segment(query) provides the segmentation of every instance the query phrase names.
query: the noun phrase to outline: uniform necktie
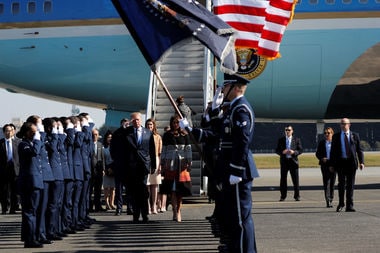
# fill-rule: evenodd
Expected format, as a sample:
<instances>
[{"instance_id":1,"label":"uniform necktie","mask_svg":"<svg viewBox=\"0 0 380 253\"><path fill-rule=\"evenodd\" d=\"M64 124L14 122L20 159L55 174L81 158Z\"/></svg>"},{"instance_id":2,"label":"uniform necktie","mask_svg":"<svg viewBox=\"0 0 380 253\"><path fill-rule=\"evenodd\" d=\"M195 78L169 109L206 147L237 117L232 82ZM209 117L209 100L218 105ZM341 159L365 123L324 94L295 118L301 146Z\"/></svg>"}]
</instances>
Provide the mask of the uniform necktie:
<instances>
[{"instance_id":1,"label":"uniform necktie","mask_svg":"<svg viewBox=\"0 0 380 253\"><path fill-rule=\"evenodd\" d=\"M10 142L9 140L6 141L7 149L7 161L11 161L12 159L12 152Z\"/></svg>"},{"instance_id":2,"label":"uniform necktie","mask_svg":"<svg viewBox=\"0 0 380 253\"><path fill-rule=\"evenodd\" d=\"M350 146L349 147L348 135L347 137L348 133L345 133L344 136L345 147L346 155L347 158L351 157Z\"/></svg>"}]
</instances>

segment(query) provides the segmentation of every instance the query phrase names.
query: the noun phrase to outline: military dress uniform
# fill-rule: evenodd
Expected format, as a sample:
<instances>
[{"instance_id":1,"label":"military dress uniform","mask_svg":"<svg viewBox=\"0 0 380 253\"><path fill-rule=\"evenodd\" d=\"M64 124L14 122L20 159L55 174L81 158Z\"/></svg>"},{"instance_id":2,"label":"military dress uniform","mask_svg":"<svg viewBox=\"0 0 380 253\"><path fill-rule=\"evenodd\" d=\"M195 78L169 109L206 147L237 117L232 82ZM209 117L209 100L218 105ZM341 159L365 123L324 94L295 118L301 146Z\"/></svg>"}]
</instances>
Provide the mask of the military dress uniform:
<instances>
[{"instance_id":1,"label":"military dress uniform","mask_svg":"<svg viewBox=\"0 0 380 253\"><path fill-rule=\"evenodd\" d=\"M228 105L223 114L219 113L220 119L214 120L212 124L219 125L219 131L214 131L206 129L193 129L192 132L199 141L203 142L210 138L215 139L219 139L219 146L216 164L217 176L221 182L223 199L222 210L223 229L222 233L227 233L228 240L227 244L229 252L256 252L256 245L253 218L251 214L252 204L251 192L253 179L259 176L252 154L249 147L252 141L254 129L254 121L255 119L253 110L244 96L238 96ZM242 178L242 181L237 184L230 184L230 175ZM216 114L214 109L213 114Z\"/></svg>"}]
</instances>

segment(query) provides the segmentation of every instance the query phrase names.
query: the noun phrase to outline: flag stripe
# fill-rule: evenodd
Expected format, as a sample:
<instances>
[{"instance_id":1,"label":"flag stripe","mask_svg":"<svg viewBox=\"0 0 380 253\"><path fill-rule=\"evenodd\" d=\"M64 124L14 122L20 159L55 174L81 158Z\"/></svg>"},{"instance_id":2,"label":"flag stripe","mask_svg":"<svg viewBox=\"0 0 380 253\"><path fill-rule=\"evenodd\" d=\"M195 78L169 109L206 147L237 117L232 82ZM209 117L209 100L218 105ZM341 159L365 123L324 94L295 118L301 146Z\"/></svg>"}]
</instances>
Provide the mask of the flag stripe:
<instances>
[{"instance_id":1,"label":"flag stripe","mask_svg":"<svg viewBox=\"0 0 380 253\"><path fill-rule=\"evenodd\" d=\"M257 49L257 53L269 59L274 59L279 56L279 49L282 38L287 26L293 17L296 0L271 0L267 1L259 0L213 0L214 12L224 21L239 31L235 45L235 47L244 47Z\"/></svg>"}]
</instances>

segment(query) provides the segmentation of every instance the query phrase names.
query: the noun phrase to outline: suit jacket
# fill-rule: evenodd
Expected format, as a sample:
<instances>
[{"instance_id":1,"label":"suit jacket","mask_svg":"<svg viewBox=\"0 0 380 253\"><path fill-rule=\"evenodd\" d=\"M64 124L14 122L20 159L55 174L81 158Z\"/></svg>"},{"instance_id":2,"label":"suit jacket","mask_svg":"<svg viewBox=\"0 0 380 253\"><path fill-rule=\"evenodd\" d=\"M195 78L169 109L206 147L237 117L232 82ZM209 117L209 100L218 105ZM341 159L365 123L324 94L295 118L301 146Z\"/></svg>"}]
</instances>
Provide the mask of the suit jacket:
<instances>
[{"instance_id":1,"label":"suit jacket","mask_svg":"<svg viewBox=\"0 0 380 253\"><path fill-rule=\"evenodd\" d=\"M303 151L301 140L293 135L292 138L290 146L290 149L294 150L294 154L292 155L291 156L293 162L297 164L298 164L298 157ZM276 146L276 152L280 157L280 163L284 162L287 157L285 154L282 154L283 150L287 149L286 148L286 137L284 136L278 140L277 148Z\"/></svg>"},{"instance_id":2,"label":"suit jacket","mask_svg":"<svg viewBox=\"0 0 380 253\"><path fill-rule=\"evenodd\" d=\"M126 140L126 160L128 165L126 169L127 175L127 180L131 180L133 181L138 180L142 180L146 182L147 175L150 173L154 173L156 166L155 147L154 138L152 132L146 128L142 128L142 135L140 144L137 143L137 140L134 126L127 127Z\"/></svg>"},{"instance_id":3,"label":"suit jacket","mask_svg":"<svg viewBox=\"0 0 380 253\"><path fill-rule=\"evenodd\" d=\"M126 161L127 145L127 140L126 136L128 132L127 128L121 127L120 127L113 133L110 145L110 154L113 161L113 167L112 167L116 178L122 180L126 178L127 160Z\"/></svg>"},{"instance_id":4,"label":"suit jacket","mask_svg":"<svg viewBox=\"0 0 380 253\"><path fill-rule=\"evenodd\" d=\"M364 164L364 154L362 148L361 150L360 142L360 138L358 134L350 131L349 140L349 145L351 153L353 156L353 160L352 158L353 164L352 164L356 169L358 168L358 164ZM331 165L334 167L339 166L339 162L341 161L342 157L341 135L341 131L339 132L334 134L332 138L331 149L330 157Z\"/></svg>"},{"instance_id":5,"label":"suit jacket","mask_svg":"<svg viewBox=\"0 0 380 253\"><path fill-rule=\"evenodd\" d=\"M7 139L3 138L0 141L0 175L5 177L4 178L0 178L0 180L5 179L9 180L13 179L17 176L19 175L19 165L18 148L18 144L19 144L21 140L15 137L12 141L12 162L8 164L7 157L6 140Z\"/></svg>"},{"instance_id":6,"label":"suit jacket","mask_svg":"<svg viewBox=\"0 0 380 253\"><path fill-rule=\"evenodd\" d=\"M319 165L324 165L326 164L322 162L323 157L324 158L327 158L326 141L327 140L321 140L318 144L318 146L315 154L319 161ZM331 150L330 151L331 153Z\"/></svg>"},{"instance_id":7,"label":"suit jacket","mask_svg":"<svg viewBox=\"0 0 380 253\"><path fill-rule=\"evenodd\" d=\"M97 141L97 145L96 152L94 151L92 152L91 163L92 169L92 173L94 173L97 175L102 175L102 171L103 173L105 170L105 161L103 149L103 145L101 142ZM95 145L93 141L92 145L93 149L95 149Z\"/></svg>"}]
</instances>

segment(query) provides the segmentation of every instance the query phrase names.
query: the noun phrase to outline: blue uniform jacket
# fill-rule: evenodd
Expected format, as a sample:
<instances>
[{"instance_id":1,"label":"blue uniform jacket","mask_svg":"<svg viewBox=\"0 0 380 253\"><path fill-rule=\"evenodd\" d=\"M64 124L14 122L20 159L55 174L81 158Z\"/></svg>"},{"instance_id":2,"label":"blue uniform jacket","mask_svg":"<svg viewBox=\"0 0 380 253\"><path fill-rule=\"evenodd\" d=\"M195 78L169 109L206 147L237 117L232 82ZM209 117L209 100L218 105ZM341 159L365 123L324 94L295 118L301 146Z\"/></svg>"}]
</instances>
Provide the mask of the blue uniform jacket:
<instances>
[{"instance_id":1,"label":"blue uniform jacket","mask_svg":"<svg viewBox=\"0 0 380 253\"><path fill-rule=\"evenodd\" d=\"M46 181L53 181L55 180L54 177L50 164L49 160L48 153L45 146L47 145L46 134L45 132L40 132L41 138L42 143L43 143L40 154L39 153L40 164L42 167L43 180Z\"/></svg>"},{"instance_id":2,"label":"blue uniform jacket","mask_svg":"<svg viewBox=\"0 0 380 253\"><path fill-rule=\"evenodd\" d=\"M48 133L46 136L46 143L45 145L48 153L49 161L52 171L54 178L59 181L63 181L63 173L62 168L60 155L58 149L58 143L59 139L58 134L54 134Z\"/></svg>"},{"instance_id":3,"label":"blue uniform jacket","mask_svg":"<svg viewBox=\"0 0 380 253\"><path fill-rule=\"evenodd\" d=\"M83 142L81 148L81 152L83 163L84 175L84 179L89 180L91 176L91 166L92 146L92 142L93 144L92 137L92 129L91 125L93 126L93 124L89 125L91 126L83 126L82 128L82 132L84 135Z\"/></svg>"},{"instance_id":4,"label":"blue uniform jacket","mask_svg":"<svg viewBox=\"0 0 380 253\"><path fill-rule=\"evenodd\" d=\"M75 180L74 179L74 163L73 159L74 147L75 136L75 132L74 128L68 128L64 131L66 132L65 146L67 153L67 161L69 172L69 179Z\"/></svg>"},{"instance_id":5,"label":"blue uniform jacket","mask_svg":"<svg viewBox=\"0 0 380 253\"><path fill-rule=\"evenodd\" d=\"M211 129L217 129L219 130L203 129L194 129L192 133L199 141L203 142L209 139L219 140L220 146L218 152L218 164L228 164L223 173L226 176L233 175L241 177L246 180L252 180L253 178L260 177L254 161L250 147L253 138L255 117L253 110L244 96L242 96L231 103L221 118L214 119L211 123L214 127Z\"/></svg>"},{"instance_id":6,"label":"blue uniform jacket","mask_svg":"<svg viewBox=\"0 0 380 253\"><path fill-rule=\"evenodd\" d=\"M81 147L83 143L83 139L85 134L82 132L76 132L75 135L74 143L73 156L74 175L74 179L77 180L83 181L84 180L84 176L83 161L81 151Z\"/></svg>"},{"instance_id":7,"label":"blue uniform jacket","mask_svg":"<svg viewBox=\"0 0 380 253\"><path fill-rule=\"evenodd\" d=\"M68 163L68 158L67 151L65 145L66 135L64 134L58 134L58 144L57 148L59 153L61 164L62 169L63 177L65 180L72 180L73 178L73 176L72 171L70 171Z\"/></svg>"},{"instance_id":8,"label":"blue uniform jacket","mask_svg":"<svg viewBox=\"0 0 380 253\"><path fill-rule=\"evenodd\" d=\"M19 143L18 150L20 165L20 171L18 179L19 180L19 184L24 186L29 185L33 188L43 189L44 187L42 172L42 167L40 166L40 162L38 157L40 153L41 149L43 145L40 140L35 140L31 141L24 139Z\"/></svg>"}]
</instances>

